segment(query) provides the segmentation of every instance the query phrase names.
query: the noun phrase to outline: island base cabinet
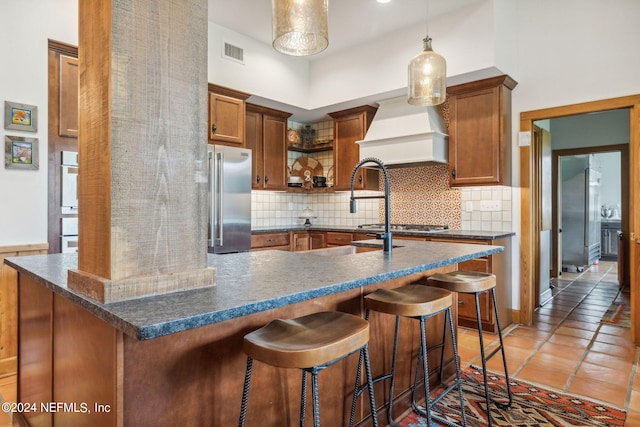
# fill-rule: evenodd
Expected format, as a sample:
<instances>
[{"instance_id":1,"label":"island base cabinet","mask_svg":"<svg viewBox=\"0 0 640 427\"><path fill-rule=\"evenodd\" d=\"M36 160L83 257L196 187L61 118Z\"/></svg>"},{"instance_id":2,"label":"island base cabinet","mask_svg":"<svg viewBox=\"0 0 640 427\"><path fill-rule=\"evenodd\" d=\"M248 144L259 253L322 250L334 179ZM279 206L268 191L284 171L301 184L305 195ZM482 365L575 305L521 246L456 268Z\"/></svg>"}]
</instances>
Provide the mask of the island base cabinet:
<instances>
[{"instance_id":1,"label":"island base cabinet","mask_svg":"<svg viewBox=\"0 0 640 427\"><path fill-rule=\"evenodd\" d=\"M35 403L62 402L68 406L45 412L15 414L23 426L178 426L187 425L210 426L229 426L237 424L239 414L246 362L242 346L244 336L276 318L291 318L320 311L336 310L363 316L362 296L382 287L392 288L425 280L432 273L453 271L455 265L323 297L147 340L140 341L116 329L80 306L58 295L22 274L19 279L19 345L18 401ZM299 370L277 368L255 361L248 403L247 425L266 427L298 426L299 421L299 403L301 374ZM323 425L334 426L343 425L349 416L358 357L356 353L319 373L320 408ZM395 413L400 414L410 407L410 389L419 342L419 322L412 319L402 319L396 384ZM370 353L373 375L378 376L390 370L395 317L379 313L371 313ZM440 315L427 321L429 345L441 341L444 318ZM372 426L367 393L359 398L356 416L360 426ZM375 385L376 401L380 420L385 416L384 405L388 398L388 383L382 382ZM429 357L432 384L438 383L439 351ZM454 372L451 346L447 346L445 361L448 375ZM312 402L309 392L308 417L312 419Z\"/></svg>"}]
</instances>

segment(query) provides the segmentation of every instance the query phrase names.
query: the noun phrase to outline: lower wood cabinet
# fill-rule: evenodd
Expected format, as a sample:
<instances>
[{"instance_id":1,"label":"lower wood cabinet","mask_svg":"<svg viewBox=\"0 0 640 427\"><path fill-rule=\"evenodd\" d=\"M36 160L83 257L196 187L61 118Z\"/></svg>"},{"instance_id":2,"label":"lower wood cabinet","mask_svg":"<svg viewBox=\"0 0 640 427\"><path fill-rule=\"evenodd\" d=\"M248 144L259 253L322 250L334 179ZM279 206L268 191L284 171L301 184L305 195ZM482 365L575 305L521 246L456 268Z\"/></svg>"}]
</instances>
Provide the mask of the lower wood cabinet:
<instances>
[{"instance_id":1,"label":"lower wood cabinet","mask_svg":"<svg viewBox=\"0 0 640 427\"><path fill-rule=\"evenodd\" d=\"M251 238L251 250L265 250L272 249L290 251L291 245L290 232L275 232L271 233L263 233L253 234Z\"/></svg>"},{"instance_id":2,"label":"lower wood cabinet","mask_svg":"<svg viewBox=\"0 0 640 427\"><path fill-rule=\"evenodd\" d=\"M327 247L335 246L350 245L353 240L353 233L343 232L326 232L326 241Z\"/></svg>"},{"instance_id":3,"label":"lower wood cabinet","mask_svg":"<svg viewBox=\"0 0 640 427\"><path fill-rule=\"evenodd\" d=\"M505 248L504 252L476 259L465 261L458 264L458 270L464 270L491 273L496 275L496 295L500 324L503 329L512 322L512 315L511 304L512 296L510 280L511 276L510 263L510 237L494 240L459 239L451 238L430 238L431 241L478 244L502 246ZM458 322L460 326L478 329L474 296L469 294L458 294ZM490 292L479 295L480 308L483 331L497 333L497 324Z\"/></svg>"}]
</instances>

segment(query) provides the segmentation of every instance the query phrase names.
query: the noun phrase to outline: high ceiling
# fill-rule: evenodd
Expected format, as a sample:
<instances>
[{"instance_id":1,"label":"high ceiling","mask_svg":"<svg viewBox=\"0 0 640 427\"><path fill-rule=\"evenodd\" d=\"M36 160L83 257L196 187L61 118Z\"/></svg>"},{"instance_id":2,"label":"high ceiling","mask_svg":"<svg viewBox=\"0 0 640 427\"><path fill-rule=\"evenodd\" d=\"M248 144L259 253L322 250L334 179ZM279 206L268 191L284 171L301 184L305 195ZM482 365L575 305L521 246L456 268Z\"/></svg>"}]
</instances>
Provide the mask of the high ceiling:
<instances>
[{"instance_id":1,"label":"high ceiling","mask_svg":"<svg viewBox=\"0 0 640 427\"><path fill-rule=\"evenodd\" d=\"M392 0L384 5L374 0L330 0L329 5L329 47L322 53L309 57L310 60L372 40L394 32L401 28L422 23L427 27L427 13L430 20L439 15L480 0ZM208 20L212 22L270 45L272 32L271 9L271 0L209 0Z\"/></svg>"}]
</instances>

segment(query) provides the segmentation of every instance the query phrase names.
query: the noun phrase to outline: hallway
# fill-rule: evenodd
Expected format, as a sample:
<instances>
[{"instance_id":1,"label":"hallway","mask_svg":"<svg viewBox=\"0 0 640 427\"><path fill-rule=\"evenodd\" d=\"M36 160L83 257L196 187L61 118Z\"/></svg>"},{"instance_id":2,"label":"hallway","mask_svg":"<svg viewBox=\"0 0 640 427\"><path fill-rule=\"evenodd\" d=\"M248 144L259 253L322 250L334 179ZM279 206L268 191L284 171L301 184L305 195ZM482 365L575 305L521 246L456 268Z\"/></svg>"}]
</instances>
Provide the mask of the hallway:
<instances>
[{"instance_id":1,"label":"hallway","mask_svg":"<svg viewBox=\"0 0 640 427\"><path fill-rule=\"evenodd\" d=\"M631 341L629 328L601 322L603 316L613 301L628 301L628 292L620 292L617 280L617 263L603 261L581 273L563 273L562 279L557 280L553 298L535 311L533 327L518 325L509 327L503 332L510 376L564 392L584 396L628 411L626 426L640 426L640 375L636 376L638 350ZM478 338L475 331L460 328L459 333L459 350L463 365L479 364ZM502 372L501 359L495 356L489 363L489 368L497 372ZM494 343L498 340L495 335L486 334L485 343L488 339Z\"/></svg>"}]
</instances>

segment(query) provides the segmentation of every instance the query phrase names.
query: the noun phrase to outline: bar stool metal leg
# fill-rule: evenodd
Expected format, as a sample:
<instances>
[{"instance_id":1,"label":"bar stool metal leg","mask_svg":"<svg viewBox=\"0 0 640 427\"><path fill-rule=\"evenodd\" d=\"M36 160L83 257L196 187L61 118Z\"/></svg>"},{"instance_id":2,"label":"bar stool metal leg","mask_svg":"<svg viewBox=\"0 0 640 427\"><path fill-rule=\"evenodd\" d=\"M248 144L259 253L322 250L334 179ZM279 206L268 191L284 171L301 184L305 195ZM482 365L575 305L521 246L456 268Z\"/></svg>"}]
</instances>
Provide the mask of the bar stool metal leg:
<instances>
[{"instance_id":1,"label":"bar stool metal leg","mask_svg":"<svg viewBox=\"0 0 640 427\"><path fill-rule=\"evenodd\" d=\"M240 417L239 422L239 427L244 427L245 423L248 397L249 388L252 370L252 366L253 360L251 357L247 357L247 364L244 384L241 405Z\"/></svg>"}]
</instances>

